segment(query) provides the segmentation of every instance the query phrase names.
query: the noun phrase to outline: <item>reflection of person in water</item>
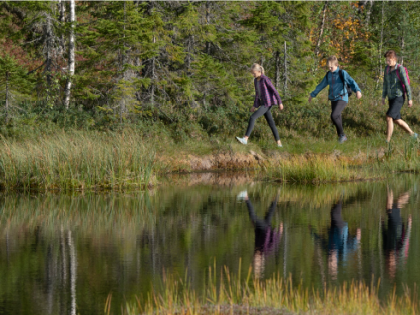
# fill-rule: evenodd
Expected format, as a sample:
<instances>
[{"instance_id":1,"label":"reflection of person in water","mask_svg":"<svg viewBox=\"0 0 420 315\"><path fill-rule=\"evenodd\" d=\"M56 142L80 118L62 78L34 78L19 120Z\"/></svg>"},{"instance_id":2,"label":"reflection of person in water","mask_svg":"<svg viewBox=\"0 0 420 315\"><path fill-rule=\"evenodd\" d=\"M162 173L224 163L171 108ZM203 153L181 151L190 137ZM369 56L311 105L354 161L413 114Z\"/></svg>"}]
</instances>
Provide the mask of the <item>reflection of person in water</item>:
<instances>
[{"instance_id":1,"label":"reflection of person in water","mask_svg":"<svg viewBox=\"0 0 420 315\"><path fill-rule=\"evenodd\" d=\"M328 238L326 239L316 233L311 229L311 231L314 236L316 241L318 241L323 249L327 251L328 255L328 271L332 278L336 279L338 271L338 267L339 261L347 261L348 257L351 253L356 251L360 243L361 236L361 232L360 228L357 229L356 236L349 235L348 226L347 222L344 221L342 217L342 200L334 204L331 210L331 225L328 231Z\"/></svg>"},{"instance_id":2,"label":"reflection of person in water","mask_svg":"<svg viewBox=\"0 0 420 315\"><path fill-rule=\"evenodd\" d=\"M388 188L387 193L387 209L388 223L387 227L382 220L382 230L384 253L386 257L386 267L391 278L395 277L398 261L399 260L405 262L408 255L410 232L411 234L411 225L412 223L411 216L409 216L407 224L404 224L401 215L400 211L409 200L409 193L407 192L401 194L398 198L396 203L394 203L393 190Z\"/></svg>"},{"instance_id":3,"label":"reflection of person in water","mask_svg":"<svg viewBox=\"0 0 420 315\"><path fill-rule=\"evenodd\" d=\"M283 231L283 223L276 229L272 229L271 222L272 218L277 205L278 195L271 204L265 215L264 219L258 218L251 202L246 194L243 196L246 203L250 218L253 224L255 232L255 246L253 260L254 273L256 278L262 278L264 269L266 256L277 250Z\"/></svg>"}]
</instances>

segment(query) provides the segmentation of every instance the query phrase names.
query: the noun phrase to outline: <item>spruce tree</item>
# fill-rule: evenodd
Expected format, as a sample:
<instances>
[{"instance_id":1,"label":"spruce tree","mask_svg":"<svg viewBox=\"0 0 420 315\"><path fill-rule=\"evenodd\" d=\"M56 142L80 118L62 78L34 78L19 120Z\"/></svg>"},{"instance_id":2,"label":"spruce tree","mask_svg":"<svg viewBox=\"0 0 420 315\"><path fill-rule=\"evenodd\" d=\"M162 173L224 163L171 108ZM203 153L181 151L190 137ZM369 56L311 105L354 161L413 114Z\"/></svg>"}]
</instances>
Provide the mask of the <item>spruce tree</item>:
<instances>
[{"instance_id":1,"label":"spruce tree","mask_svg":"<svg viewBox=\"0 0 420 315\"><path fill-rule=\"evenodd\" d=\"M29 98L33 91L34 85L34 77L27 74L27 69L19 65L17 61L12 57L7 55L0 58L0 96L5 105L2 109L4 113L5 123L8 123L10 118L12 117L13 110L18 109L18 102Z\"/></svg>"}]
</instances>

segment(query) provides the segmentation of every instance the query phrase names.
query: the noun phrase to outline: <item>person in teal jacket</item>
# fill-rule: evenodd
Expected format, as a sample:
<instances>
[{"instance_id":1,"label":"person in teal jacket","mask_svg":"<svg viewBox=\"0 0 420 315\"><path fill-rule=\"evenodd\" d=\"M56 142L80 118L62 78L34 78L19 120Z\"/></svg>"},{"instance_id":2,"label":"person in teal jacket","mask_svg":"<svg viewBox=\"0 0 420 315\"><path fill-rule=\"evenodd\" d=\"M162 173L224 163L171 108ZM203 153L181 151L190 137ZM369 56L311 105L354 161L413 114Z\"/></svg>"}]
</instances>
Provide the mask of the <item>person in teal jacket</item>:
<instances>
[{"instance_id":1,"label":"person in teal jacket","mask_svg":"<svg viewBox=\"0 0 420 315\"><path fill-rule=\"evenodd\" d=\"M337 57L332 56L327 59L327 64L329 71L318 86L316 88L310 95L308 101L311 102L312 98L316 97L325 87L329 85L328 97L331 102L332 113L331 114L331 119L336 128L340 144L347 140L347 138L343 131L342 120L342 113L348 102L348 91L340 76ZM343 77L346 84L355 92L358 99L362 98L361 90L353 78L344 70L342 70Z\"/></svg>"}]
</instances>

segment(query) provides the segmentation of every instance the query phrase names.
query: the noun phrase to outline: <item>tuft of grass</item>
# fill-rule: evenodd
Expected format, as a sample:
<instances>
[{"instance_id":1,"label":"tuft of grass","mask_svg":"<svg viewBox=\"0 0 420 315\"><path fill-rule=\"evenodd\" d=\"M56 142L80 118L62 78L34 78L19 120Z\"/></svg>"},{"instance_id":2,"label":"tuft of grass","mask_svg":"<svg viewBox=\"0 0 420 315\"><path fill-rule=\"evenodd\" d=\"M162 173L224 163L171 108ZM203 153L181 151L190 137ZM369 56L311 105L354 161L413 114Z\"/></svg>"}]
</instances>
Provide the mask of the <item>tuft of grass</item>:
<instances>
[{"instance_id":1,"label":"tuft of grass","mask_svg":"<svg viewBox=\"0 0 420 315\"><path fill-rule=\"evenodd\" d=\"M153 288L143 303L137 296L134 302L127 302L121 309L123 314L244 314L417 314L419 305L417 292L406 289L403 296L396 296L394 289L385 300L380 300L377 292L377 288L374 284L368 285L363 282L355 281L335 287L309 290L293 283L291 278L284 279L277 275L273 275L270 279L264 280L253 278L251 267L245 280L240 278L240 272L236 275L232 273L226 267L218 279L210 267L208 281L202 293L198 292L190 287L187 278L178 278L170 275L165 276L162 289ZM109 296L106 302L105 312L110 315L111 303L111 297Z\"/></svg>"},{"instance_id":2,"label":"tuft of grass","mask_svg":"<svg viewBox=\"0 0 420 315\"><path fill-rule=\"evenodd\" d=\"M120 133L80 132L73 132L69 133L61 132L52 135L18 141L2 138L0 144L0 185L7 190L79 190L90 189L94 190L107 189L120 189L128 187L137 187L143 188L153 184L154 166L154 150L144 144L142 138L128 130Z\"/></svg>"}]
</instances>

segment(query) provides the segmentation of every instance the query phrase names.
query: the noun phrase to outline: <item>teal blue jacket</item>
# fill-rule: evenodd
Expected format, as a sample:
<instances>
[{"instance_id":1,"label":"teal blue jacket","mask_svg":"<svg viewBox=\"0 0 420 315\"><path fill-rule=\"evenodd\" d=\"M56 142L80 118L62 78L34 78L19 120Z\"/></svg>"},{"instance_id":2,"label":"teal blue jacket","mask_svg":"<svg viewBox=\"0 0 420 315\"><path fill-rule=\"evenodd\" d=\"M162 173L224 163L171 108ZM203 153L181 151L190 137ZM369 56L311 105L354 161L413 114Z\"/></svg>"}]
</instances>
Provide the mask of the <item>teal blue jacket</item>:
<instances>
[{"instance_id":1,"label":"teal blue jacket","mask_svg":"<svg viewBox=\"0 0 420 315\"><path fill-rule=\"evenodd\" d=\"M348 102L348 97L347 90L344 88L343 83L339 75L339 67L334 71L331 76L331 71L325 76L321 82L310 95L315 98L319 93L321 91L329 84L329 90L328 94L329 100L334 101L342 100ZM343 77L346 82L354 92L361 91L359 87L353 78L343 69ZM332 80L334 77L334 86L332 86Z\"/></svg>"}]
</instances>

